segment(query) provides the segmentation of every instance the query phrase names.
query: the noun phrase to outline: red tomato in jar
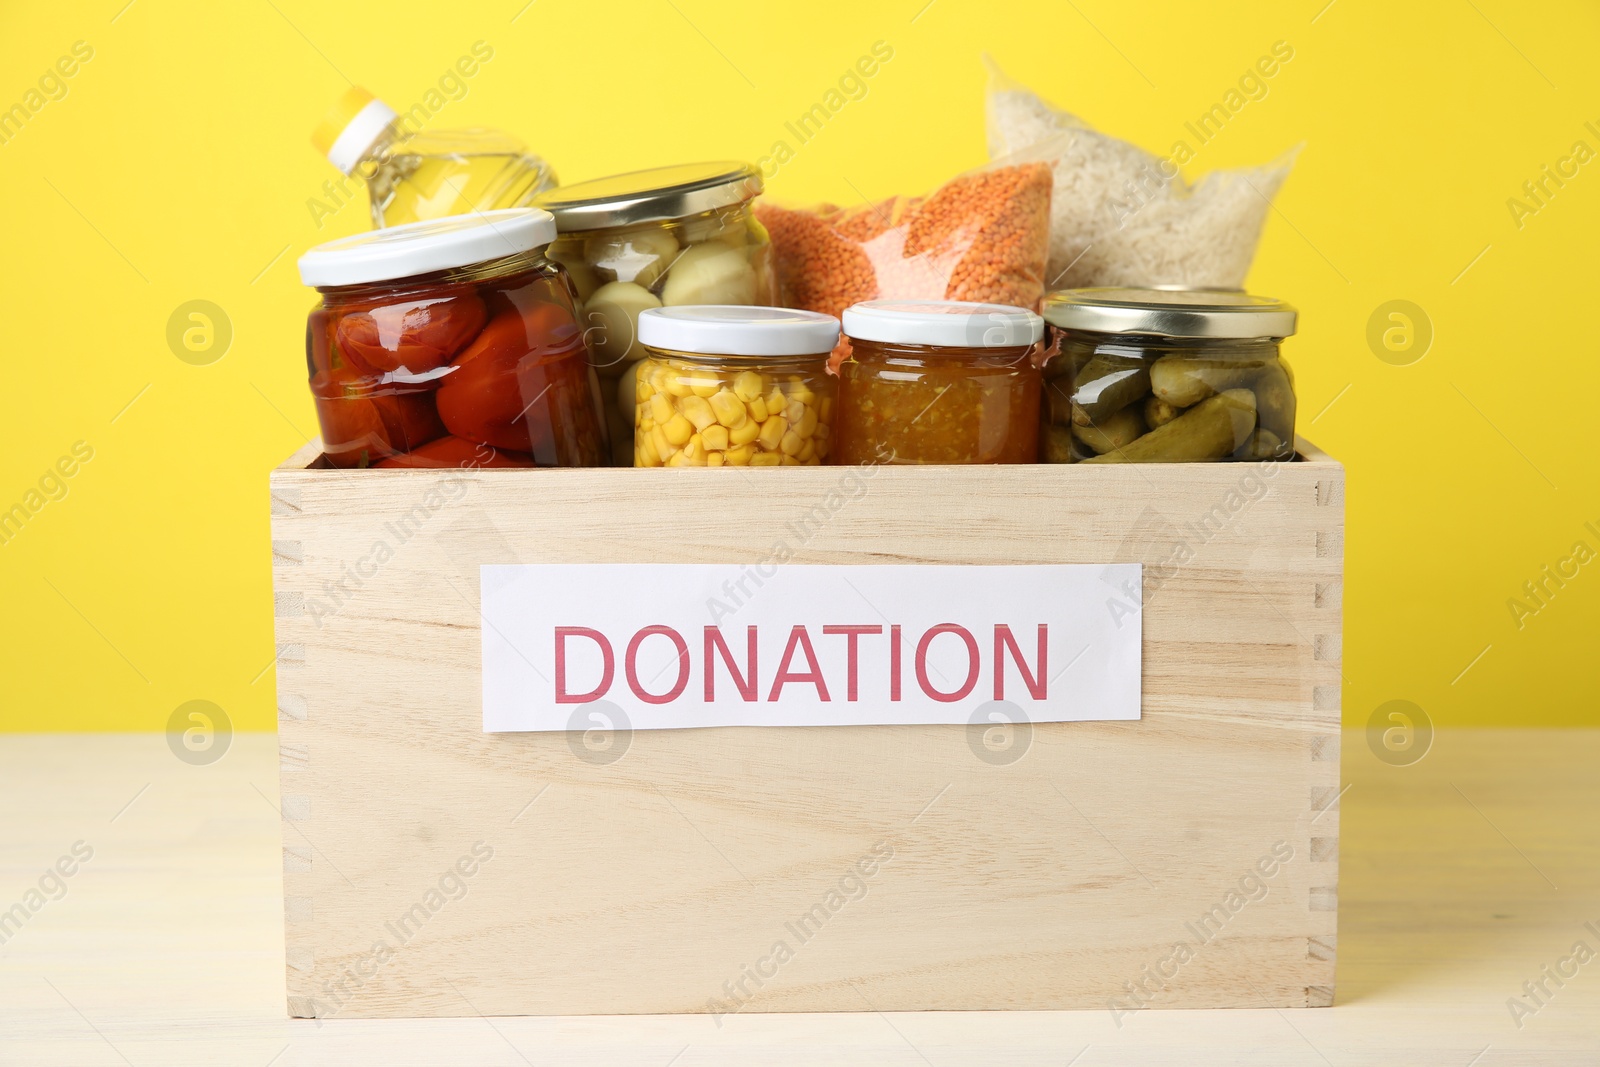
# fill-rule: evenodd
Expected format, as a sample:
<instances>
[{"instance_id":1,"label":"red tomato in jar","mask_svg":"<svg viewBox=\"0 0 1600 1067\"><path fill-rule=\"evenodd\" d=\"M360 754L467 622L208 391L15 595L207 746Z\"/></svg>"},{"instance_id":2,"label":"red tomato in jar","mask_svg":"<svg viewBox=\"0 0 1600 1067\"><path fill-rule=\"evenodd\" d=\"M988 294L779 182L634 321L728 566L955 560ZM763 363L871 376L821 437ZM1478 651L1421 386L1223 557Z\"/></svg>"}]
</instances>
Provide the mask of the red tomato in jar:
<instances>
[{"instance_id":1,"label":"red tomato in jar","mask_svg":"<svg viewBox=\"0 0 1600 1067\"><path fill-rule=\"evenodd\" d=\"M424 373L444 366L480 332L488 313L479 295L469 292L458 295L432 295L370 308L348 311L340 318L336 331L336 346L353 362L372 371Z\"/></svg>"},{"instance_id":2,"label":"red tomato in jar","mask_svg":"<svg viewBox=\"0 0 1600 1067\"><path fill-rule=\"evenodd\" d=\"M586 367L580 332L569 310L557 304L536 303L524 311L508 310L496 316L458 357L436 394L439 415L452 434L497 448L523 452L538 452L552 437L550 408L570 398L533 389L525 392L518 373L529 367L564 360Z\"/></svg>"},{"instance_id":3,"label":"red tomato in jar","mask_svg":"<svg viewBox=\"0 0 1600 1067\"><path fill-rule=\"evenodd\" d=\"M324 453L336 467L366 467L395 454L411 451L444 435L446 431L427 392L364 395L356 394L317 396L315 400L323 439Z\"/></svg>"},{"instance_id":4,"label":"red tomato in jar","mask_svg":"<svg viewBox=\"0 0 1600 1067\"><path fill-rule=\"evenodd\" d=\"M374 405L366 398L342 398L317 396L315 400L325 458L336 467L363 467L393 452L386 439L382 422Z\"/></svg>"},{"instance_id":5,"label":"red tomato in jar","mask_svg":"<svg viewBox=\"0 0 1600 1067\"><path fill-rule=\"evenodd\" d=\"M467 470L482 468L528 468L537 466L533 457L525 454L496 449L488 445L453 436L445 436L406 453L385 459L374 465L381 468L455 468Z\"/></svg>"}]
</instances>

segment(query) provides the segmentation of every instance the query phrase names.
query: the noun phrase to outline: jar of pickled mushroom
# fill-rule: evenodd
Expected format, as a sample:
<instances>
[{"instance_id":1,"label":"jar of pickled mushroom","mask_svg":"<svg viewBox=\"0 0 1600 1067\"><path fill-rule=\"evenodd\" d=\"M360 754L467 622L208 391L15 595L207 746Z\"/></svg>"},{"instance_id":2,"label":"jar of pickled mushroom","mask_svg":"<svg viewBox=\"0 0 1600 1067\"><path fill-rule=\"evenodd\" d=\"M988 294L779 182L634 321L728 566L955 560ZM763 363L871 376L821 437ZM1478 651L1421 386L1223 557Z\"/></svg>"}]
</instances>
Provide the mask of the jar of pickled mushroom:
<instances>
[{"instance_id":1,"label":"jar of pickled mushroom","mask_svg":"<svg viewBox=\"0 0 1600 1067\"><path fill-rule=\"evenodd\" d=\"M1044 332L1041 317L1027 310L1004 305L950 301L878 301L855 304L843 313L843 327L852 355L841 364L836 461L847 465L868 462L914 464L1032 463L1037 459L1041 377L1032 355Z\"/></svg>"},{"instance_id":2,"label":"jar of pickled mushroom","mask_svg":"<svg viewBox=\"0 0 1600 1067\"><path fill-rule=\"evenodd\" d=\"M543 210L521 208L450 217L373 231L319 246L299 259L301 278L322 295L307 326L307 365L327 462L337 467L564 467L605 465L608 452L596 373L590 365L568 279L543 251L555 236L554 220Z\"/></svg>"},{"instance_id":3,"label":"jar of pickled mushroom","mask_svg":"<svg viewBox=\"0 0 1600 1067\"><path fill-rule=\"evenodd\" d=\"M837 381L827 373L827 358L839 338L839 321L830 316L800 310L722 305L646 309L639 317L639 341L647 353L621 382L620 394L633 410L636 467L821 465L831 452Z\"/></svg>"},{"instance_id":4,"label":"jar of pickled mushroom","mask_svg":"<svg viewBox=\"0 0 1600 1067\"><path fill-rule=\"evenodd\" d=\"M1280 340L1295 333L1297 312L1281 301L1235 291L1090 288L1047 294L1042 312L1055 331L1058 348L1046 362L1042 457L1049 462L1172 462L1293 459L1296 405L1291 371L1280 355Z\"/></svg>"},{"instance_id":5,"label":"jar of pickled mushroom","mask_svg":"<svg viewBox=\"0 0 1600 1067\"><path fill-rule=\"evenodd\" d=\"M692 305L771 305L777 302L776 277L768 234L752 213L752 201L763 190L760 172L750 165L732 161L672 166L617 175L548 190L535 203L555 215L559 235L549 254L569 271L580 304L585 331L600 375L617 465L632 463L633 412L629 401L618 401L617 385L631 365L645 354L638 346L637 325L641 311L649 308Z\"/></svg>"}]
</instances>

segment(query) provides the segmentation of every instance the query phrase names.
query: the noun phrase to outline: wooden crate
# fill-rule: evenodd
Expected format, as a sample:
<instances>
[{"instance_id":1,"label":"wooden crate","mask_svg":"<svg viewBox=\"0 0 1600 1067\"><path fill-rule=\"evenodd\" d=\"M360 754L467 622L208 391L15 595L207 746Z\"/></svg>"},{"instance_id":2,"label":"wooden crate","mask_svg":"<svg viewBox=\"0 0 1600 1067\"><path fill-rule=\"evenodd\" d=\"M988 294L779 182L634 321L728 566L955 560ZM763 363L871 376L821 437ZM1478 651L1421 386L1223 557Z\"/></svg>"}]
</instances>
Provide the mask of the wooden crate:
<instances>
[{"instance_id":1,"label":"wooden crate","mask_svg":"<svg viewBox=\"0 0 1600 1067\"><path fill-rule=\"evenodd\" d=\"M1300 461L1261 471L1256 465L895 467L876 469L859 494L847 468L790 468L759 478L720 470L342 471L316 468L312 446L272 474L289 1014L302 1017L790 1011L1106 1008L1329 1005L1333 998L1338 824L1343 468L1303 441ZM638 731L614 763L586 761L578 734L481 732L478 564L514 562L755 562L783 539L797 563L1145 563L1143 720L1044 724L1010 735L1012 762L994 756L975 728L948 725ZM842 488L851 498L800 540L789 523Z\"/></svg>"}]
</instances>

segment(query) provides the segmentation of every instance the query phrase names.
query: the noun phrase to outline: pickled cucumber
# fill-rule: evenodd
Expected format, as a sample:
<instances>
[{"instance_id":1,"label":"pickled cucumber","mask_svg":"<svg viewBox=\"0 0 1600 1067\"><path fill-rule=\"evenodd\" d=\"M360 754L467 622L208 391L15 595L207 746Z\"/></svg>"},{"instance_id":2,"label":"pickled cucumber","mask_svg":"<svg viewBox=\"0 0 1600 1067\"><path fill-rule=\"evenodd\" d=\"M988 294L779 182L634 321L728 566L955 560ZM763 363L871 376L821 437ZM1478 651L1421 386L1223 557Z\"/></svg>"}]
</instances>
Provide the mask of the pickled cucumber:
<instances>
[{"instance_id":1,"label":"pickled cucumber","mask_svg":"<svg viewBox=\"0 0 1600 1067\"><path fill-rule=\"evenodd\" d=\"M1146 423L1152 429L1164 425L1179 416L1185 409L1153 395L1146 398L1143 407L1143 412Z\"/></svg>"},{"instance_id":2,"label":"pickled cucumber","mask_svg":"<svg viewBox=\"0 0 1600 1067\"><path fill-rule=\"evenodd\" d=\"M1044 427L1042 439L1042 461L1048 463L1069 463L1075 461L1072 444L1072 433L1064 426L1051 424Z\"/></svg>"},{"instance_id":3,"label":"pickled cucumber","mask_svg":"<svg viewBox=\"0 0 1600 1067\"><path fill-rule=\"evenodd\" d=\"M1224 390L1249 384L1263 370L1261 360L1228 360L1198 359L1185 354L1173 354L1158 359L1150 368L1151 390L1155 396L1179 407L1187 407Z\"/></svg>"},{"instance_id":4,"label":"pickled cucumber","mask_svg":"<svg viewBox=\"0 0 1600 1067\"><path fill-rule=\"evenodd\" d=\"M1078 379L1073 406L1072 421L1081 426L1095 425L1149 393L1151 386L1150 368L1141 363L1130 363L1126 360L1095 356L1085 365Z\"/></svg>"},{"instance_id":5,"label":"pickled cucumber","mask_svg":"<svg viewBox=\"0 0 1600 1067\"><path fill-rule=\"evenodd\" d=\"M1070 377L1064 376L1058 379L1046 381L1044 385L1044 402L1049 422L1062 425L1072 424L1073 400Z\"/></svg>"},{"instance_id":6,"label":"pickled cucumber","mask_svg":"<svg viewBox=\"0 0 1600 1067\"><path fill-rule=\"evenodd\" d=\"M1146 432L1146 425L1137 405L1130 405L1110 416L1097 425L1081 426L1074 424L1071 429L1072 436L1081 444L1097 454L1103 454L1124 448Z\"/></svg>"},{"instance_id":7,"label":"pickled cucumber","mask_svg":"<svg viewBox=\"0 0 1600 1067\"><path fill-rule=\"evenodd\" d=\"M1089 459L1083 462L1181 462L1217 460L1229 456L1240 443L1247 440L1255 426L1256 402L1254 394L1248 389L1228 389L1200 402L1170 422L1150 431L1124 447Z\"/></svg>"},{"instance_id":8,"label":"pickled cucumber","mask_svg":"<svg viewBox=\"0 0 1600 1067\"><path fill-rule=\"evenodd\" d=\"M1257 400L1258 422L1261 427L1272 432L1279 440L1292 446L1295 434L1296 400L1287 364L1273 363L1266 366L1252 385Z\"/></svg>"},{"instance_id":9,"label":"pickled cucumber","mask_svg":"<svg viewBox=\"0 0 1600 1067\"><path fill-rule=\"evenodd\" d=\"M1235 458L1242 459L1271 460L1290 459L1293 455L1292 447L1286 443L1272 431L1259 426L1235 452Z\"/></svg>"}]
</instances>

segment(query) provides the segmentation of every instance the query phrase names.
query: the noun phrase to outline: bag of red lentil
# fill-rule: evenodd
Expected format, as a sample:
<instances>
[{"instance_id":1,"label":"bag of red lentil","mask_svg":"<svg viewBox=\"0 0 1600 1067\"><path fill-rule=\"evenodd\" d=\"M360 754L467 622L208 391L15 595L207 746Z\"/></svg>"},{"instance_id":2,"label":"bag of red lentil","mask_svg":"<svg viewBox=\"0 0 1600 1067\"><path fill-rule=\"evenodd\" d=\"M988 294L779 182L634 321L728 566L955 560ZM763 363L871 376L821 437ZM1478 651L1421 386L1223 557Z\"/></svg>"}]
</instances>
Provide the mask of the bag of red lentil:
<instances>
[{"instance_id":1,"label":"bag of red lentil","mask_svg":"<svg viewBox=\"0 0 1600 1067\"><path fill-rule=\"evenodd\" d=\"M956 177L926 197L900 197L849 207L825 204L809 209L791 209L760 202L755 213L770 233L784 305L839 316L853 303L876 299L946 299L997 303L1037 310L1045 288L1044 270L1048 253L1052 165L1037 159L1049 153L1041 145L1022 157L999 161ZM843 340L829 364L835 370L848 351Z\"/></svg>"}]
</instances>

